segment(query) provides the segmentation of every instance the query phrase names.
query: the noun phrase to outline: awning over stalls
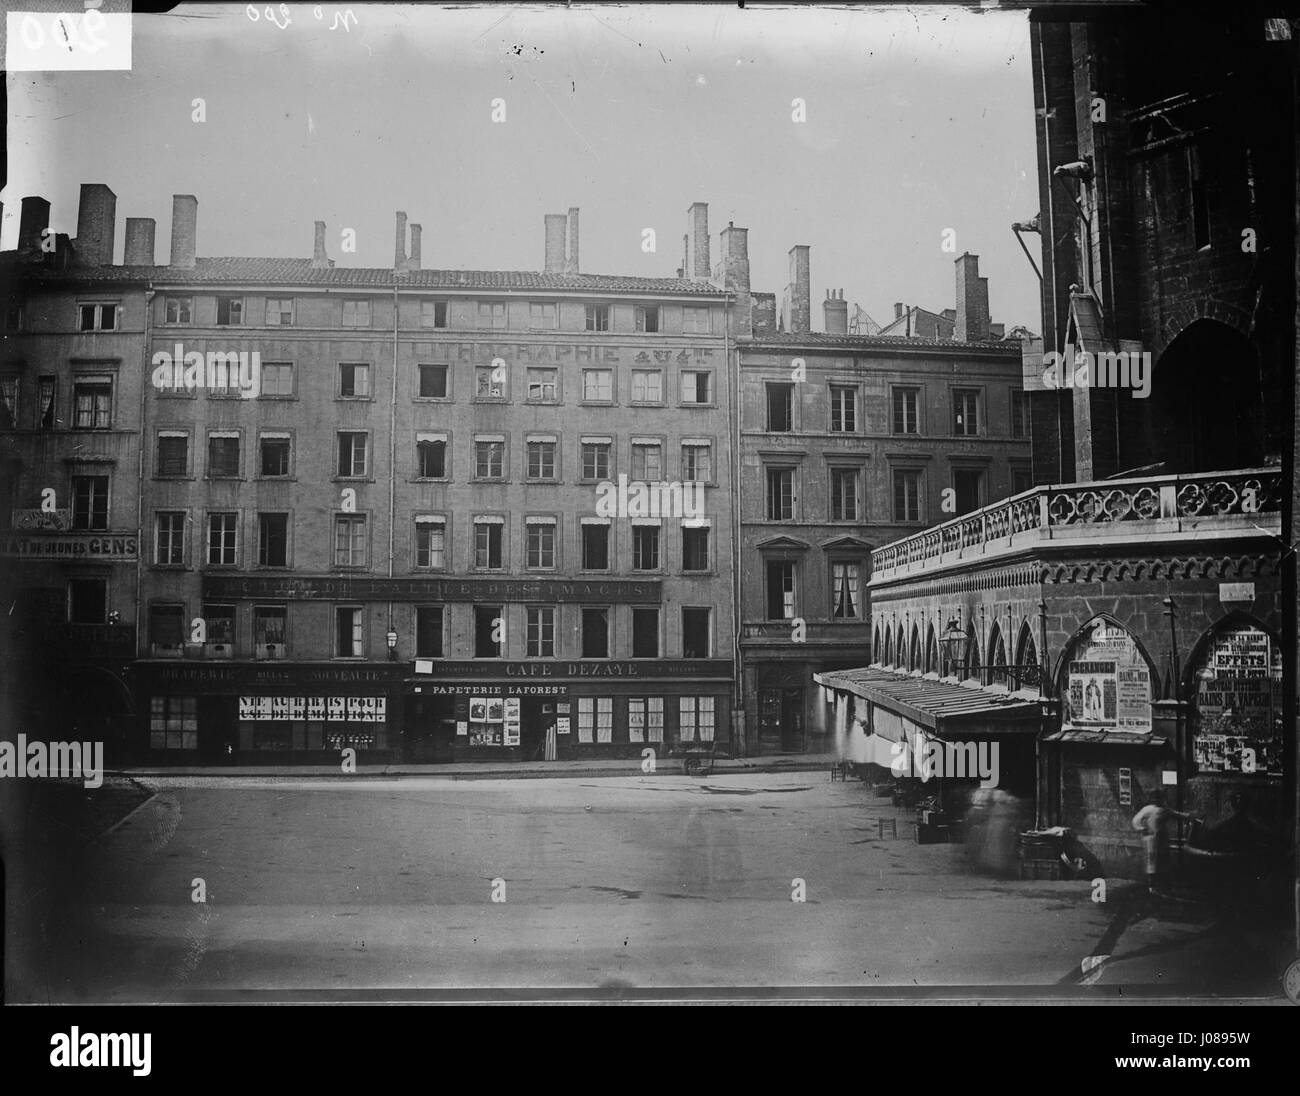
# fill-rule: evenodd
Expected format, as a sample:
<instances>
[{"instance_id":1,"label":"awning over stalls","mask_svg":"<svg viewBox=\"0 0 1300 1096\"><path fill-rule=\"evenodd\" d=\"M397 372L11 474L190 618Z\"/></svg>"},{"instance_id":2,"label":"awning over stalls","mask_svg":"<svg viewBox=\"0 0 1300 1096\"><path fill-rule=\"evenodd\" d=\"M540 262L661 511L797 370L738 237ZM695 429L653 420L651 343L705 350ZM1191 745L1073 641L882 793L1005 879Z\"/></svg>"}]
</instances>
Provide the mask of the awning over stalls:
<instances>
[{"instance_id":1,"label":"awning over stalls","mask_svg":"<svg viewBox=\"0 0 1300 1096\"><path fill-rule=\"evenodd\" d=\"M939 680L931 676L921 677L868 667L857 669L813 674L814 680L827 689L864 698L877 708L872 714L873 731L888 736L898 720L915 725L940 738L949 732L966 739L983 735L1004 735L1010 733L1036 734L1040 727L1041 704L1035 699L1003 691Z\"/></svg>"}]
</instances>

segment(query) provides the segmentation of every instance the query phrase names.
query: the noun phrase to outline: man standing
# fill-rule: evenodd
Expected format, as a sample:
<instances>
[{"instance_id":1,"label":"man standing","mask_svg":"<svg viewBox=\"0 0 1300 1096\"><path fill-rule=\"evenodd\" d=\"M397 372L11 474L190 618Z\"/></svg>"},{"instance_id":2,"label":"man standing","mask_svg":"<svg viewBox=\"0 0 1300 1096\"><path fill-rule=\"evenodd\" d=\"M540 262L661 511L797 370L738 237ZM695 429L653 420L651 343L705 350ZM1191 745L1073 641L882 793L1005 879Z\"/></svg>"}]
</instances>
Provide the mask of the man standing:
<instances>
[{"instance_id":1,"label":"man standing","mask_svg":"<svg viewBox=\"0 0 1300 1096\"><path fill-rule=\"evenodd\" d=\"M1175 818L1190 820L1193 816L1165 807L1163 793L1155 790L1149 797L1147 805L1140 809L1132 820L1133 827L1143 832L1146 858L1146 869L1149 891L1154 892L1157 883L1162 883L1167 872L1169 847L1168 824Z\"/></svg>"}]
</instances>

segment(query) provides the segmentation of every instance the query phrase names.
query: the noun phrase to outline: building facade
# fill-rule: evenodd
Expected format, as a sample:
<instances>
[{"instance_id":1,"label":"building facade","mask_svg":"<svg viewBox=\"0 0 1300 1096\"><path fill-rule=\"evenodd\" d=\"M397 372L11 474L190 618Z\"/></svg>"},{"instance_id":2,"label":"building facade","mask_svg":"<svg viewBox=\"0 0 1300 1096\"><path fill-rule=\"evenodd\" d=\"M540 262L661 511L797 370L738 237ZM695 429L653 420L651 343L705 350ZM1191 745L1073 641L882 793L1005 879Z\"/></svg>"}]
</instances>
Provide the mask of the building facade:
<instances>
[{"instance_id":1,"label":"building facade","mask_svg":"<svg viewBox=\"0 0 1300 1096\"><path fill-rule=\"evenodd\" d=\"M823 304L825 334L809 330L809 248L792 248L780 330L757 312L736 345L739 402L737 452L740 511L740 640L749 746L753 752L826 751L832 747L831 731L813 673L861 665L872 648L871 559L875 546L1028 487L1032 470L1022 387L1020 346L993 338L988 326L987 279L979 279L976 256L957 259L958 318L962 340L847 334L847 306L842 294L829 294Z\"/></svg>"},{"instance_id":2,"label":"building facade","mask_svg":"<svg viewBox=\"0 0 1300 1096\"><path fill-rule=\"evenodd\" d=\"M0 647L4 649L3 702L6 725L36 738L48 727L60 738L103 740L111 757L132 739L136 717L130 666L135 656L140 563L138 469L146 311L144 282L136 270L120 266L109 275L74 261L77 255L92 263L112 253L115 197L106 186L82 186L76 241L49 229L50 202L36 196L23 199L18 249L0 257L4 326L0 346L0 592L7 610L0 618Z\"/></svg>"},{"instance_id":3,"label":"building facade","mask_svg":"<svg viewBox=\"0 0 1300 1096\"><path fill-rule=\"evenodd\" d=\"M152 714L150 749L297 760L345 748L414 761L640 756L642 750L729 744L732 695L731 549L725 296L705 280L615 278L578 273L578 210L546 218L546 267L541 273L423 270L419 228L398 214L394 269L337 269L325 256L321 223L313 260L194 259L189 234L155 277L149 348L164 370L188 354L259 356L258 394L174 386L147 392L145 480L149 558L145 567L141 689ZM185 224L193 200L178 197L175 222ZM177 716L197 737L172 736Z\"/></svg>"}]
</instances>

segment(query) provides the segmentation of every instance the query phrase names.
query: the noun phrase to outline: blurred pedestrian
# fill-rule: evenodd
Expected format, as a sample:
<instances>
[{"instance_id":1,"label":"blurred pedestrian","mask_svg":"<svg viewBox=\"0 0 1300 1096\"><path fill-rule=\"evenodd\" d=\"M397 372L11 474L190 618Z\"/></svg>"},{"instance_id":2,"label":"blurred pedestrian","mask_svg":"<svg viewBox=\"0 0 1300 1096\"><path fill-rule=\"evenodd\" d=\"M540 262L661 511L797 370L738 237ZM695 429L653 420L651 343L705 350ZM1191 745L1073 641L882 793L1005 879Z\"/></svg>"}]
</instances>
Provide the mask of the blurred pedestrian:
<instances>
[{"instance_id":1,"label":"blurred pedestrian","mask_svg":"<svg viewBox=\"0 0 1300 1096\"><path fill-rule=\"evenodd\" d=\"M1192 816L1165 806L1163 792L1155 791L1149 796L1147 804L1134 815L1132 822L1134 829L1142 831L1145 849L1146 869L1149 891L1154 891L1157 885L1163 883L1168 869L1169 849L1168 825L1175 819L1191 820Z\"/></svg>"}]
</instances>

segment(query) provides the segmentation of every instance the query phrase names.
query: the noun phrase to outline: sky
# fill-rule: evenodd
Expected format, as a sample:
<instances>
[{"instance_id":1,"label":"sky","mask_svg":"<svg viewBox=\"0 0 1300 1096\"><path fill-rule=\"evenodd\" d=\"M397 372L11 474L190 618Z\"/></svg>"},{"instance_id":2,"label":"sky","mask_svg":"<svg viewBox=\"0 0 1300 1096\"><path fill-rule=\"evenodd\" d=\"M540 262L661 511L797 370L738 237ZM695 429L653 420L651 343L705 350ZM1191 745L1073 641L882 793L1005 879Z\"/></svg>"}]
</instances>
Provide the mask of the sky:
<instances>
[{"instance_id":1,"label":"sky","mask_svg":"<svg viewBox=\"0 0 1300 1096\"><path fill-rule=\"evenodd\" d=\"M746 9L723 5L413 6L358 4L274 5L274 24L261 5L182 5L169 14L133 16L130 72L9 73L9 172L0 245L15 247L21 197L40 194L52 203L51 227L74 236L80 183L104 182L117 194L116 262L121 262L126 216L155 217L157 259L167 261L173 193L198 197L198 255L311 256L314 220L327 222L327 251L339 266L392 266L396 210L423 226L424 268L540 270L543 263L543 214L581 208L580 267L586 273L675 276L691 202L707 201L715 262L719 231L730 222L748 228L753 289L782 294L792 245L809 245L814 330L822 330L821 301L832 287L884 324L897 300L938 311L954 305L955 255L978 253L995 322L1041 327L1037 279L1009 227L1033 216L1038 206L1028 22L1024 12L926 7ZM339 250L345 227L356 232L356 253ZM643 250L646 228L654 229L654 252ZM942 249L950 228L956 253Z\"/></svg>"}]
</instances>

